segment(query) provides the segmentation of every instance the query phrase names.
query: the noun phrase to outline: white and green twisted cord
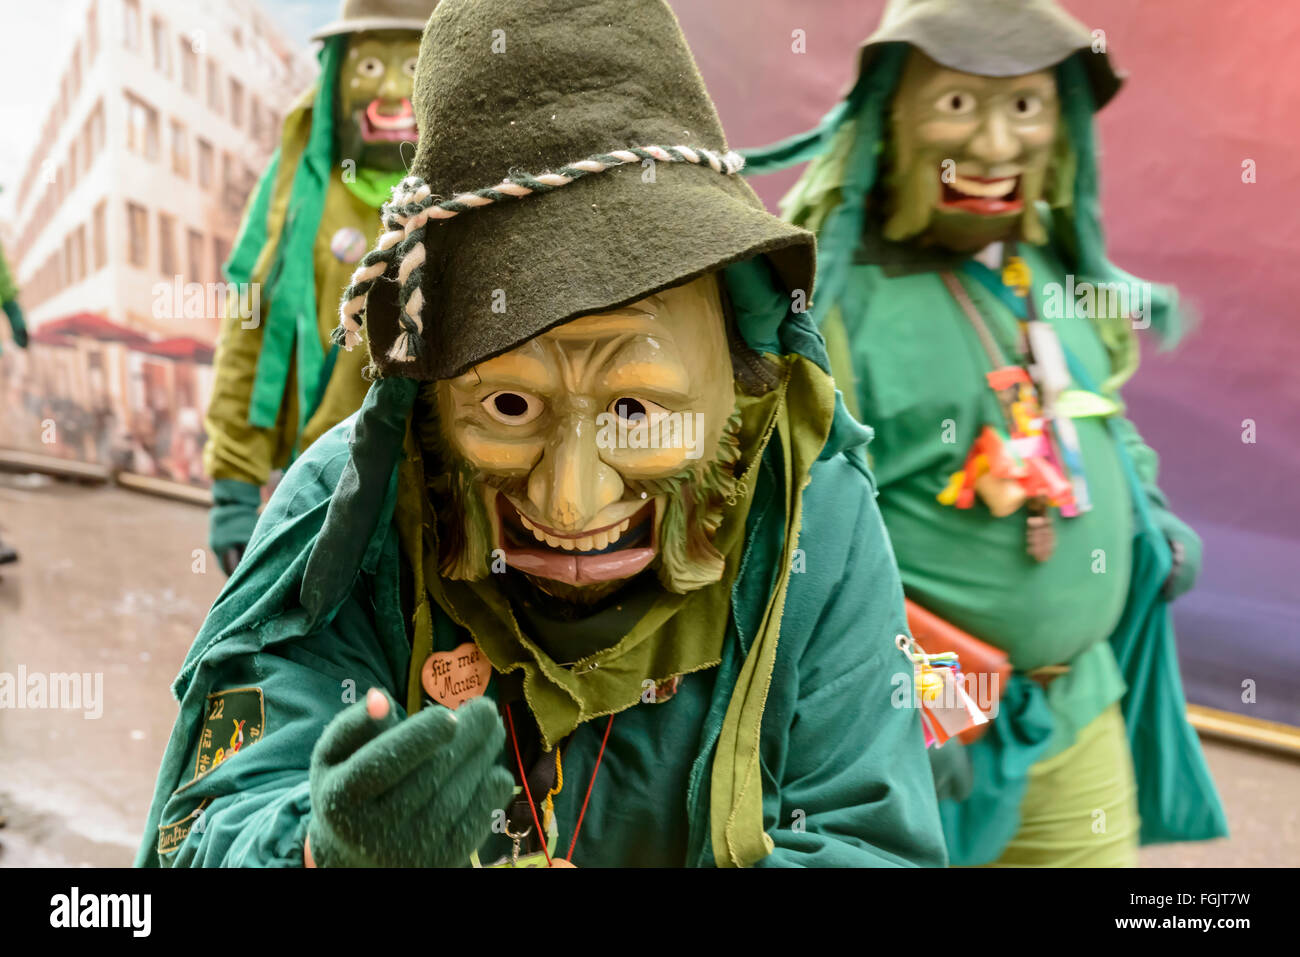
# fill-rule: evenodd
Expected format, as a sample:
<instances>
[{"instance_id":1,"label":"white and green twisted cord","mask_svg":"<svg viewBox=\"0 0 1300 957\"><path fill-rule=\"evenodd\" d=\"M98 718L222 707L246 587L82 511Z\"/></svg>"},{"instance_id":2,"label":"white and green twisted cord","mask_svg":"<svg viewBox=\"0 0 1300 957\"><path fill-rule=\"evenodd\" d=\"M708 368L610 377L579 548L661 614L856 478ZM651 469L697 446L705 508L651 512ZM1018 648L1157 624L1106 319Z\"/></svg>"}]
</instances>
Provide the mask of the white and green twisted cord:
<instances>
[{"instance_id":1,"label":"white and green twisted cord","mask_svg":"<svg viewBox=\"0 0 1300 957\"><path fill-rule=\"evenodd\" d=\"M423 301L424 229L430 220L448 220L470 210L561 188L579 179L620 166L650 161L704 165L723 175L732 175L744 168L744 158L734 151L722 154L709 150L683 146L671 147L652 146L627 148L593 156L539 176L514 171L496 186L457 195L436 203L429 187L420 177L408 176L393 189L393 199L382 207L381 217L385 230L374 248L363 257L344 292L340 308L340 322L331 339L349 351L360 342L367 296L377 281L387 274L394 261L398 264L399 300L399 320L402 330L387 356L397 362L415 361L423 347Z\"/></svg>"}]
</instances>

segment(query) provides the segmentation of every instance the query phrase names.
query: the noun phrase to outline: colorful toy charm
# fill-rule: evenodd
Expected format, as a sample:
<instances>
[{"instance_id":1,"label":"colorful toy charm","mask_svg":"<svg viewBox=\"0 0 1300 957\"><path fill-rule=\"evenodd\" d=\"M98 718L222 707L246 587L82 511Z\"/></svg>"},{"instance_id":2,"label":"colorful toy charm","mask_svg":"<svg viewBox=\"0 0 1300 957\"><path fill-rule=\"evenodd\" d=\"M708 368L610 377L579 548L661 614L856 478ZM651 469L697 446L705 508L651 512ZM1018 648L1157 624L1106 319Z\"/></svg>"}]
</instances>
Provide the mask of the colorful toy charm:
<instances>
[{"instance_id":1,"label":"colorful toy charm","mask_svg":"<svg viewBox=\"0 0 1300 957\"><path fill-rule=\"evenodd\" d=\"M942 747L948 740L987 723L988 719L966 689L960 663L956 652L946 652L930 655L914 640L903 634L896 637L896 645L914 664L914 682L927 747Z\"/></svg>"}]
</instances>

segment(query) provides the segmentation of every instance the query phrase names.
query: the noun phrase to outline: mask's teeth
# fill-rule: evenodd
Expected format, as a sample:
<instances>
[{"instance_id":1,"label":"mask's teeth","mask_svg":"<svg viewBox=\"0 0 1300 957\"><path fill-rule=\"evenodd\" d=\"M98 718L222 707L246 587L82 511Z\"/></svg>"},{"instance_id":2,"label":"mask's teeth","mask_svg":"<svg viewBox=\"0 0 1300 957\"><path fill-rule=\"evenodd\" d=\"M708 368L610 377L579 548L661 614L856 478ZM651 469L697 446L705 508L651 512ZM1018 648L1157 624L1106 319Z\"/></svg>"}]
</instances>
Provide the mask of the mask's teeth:
<instances>
[{"instance_id":1,"label":"mask's teeth","mask_svg":"<svg viewBox=\"0 0 1300 957\"><path fill-rule=\"evenodd\" d=\"M616 526L595 534L584 536L576 539L554 536L545 532L529 520L521 512L516 512L519 521L526 530L530 531L538 542L549 546L567 551L585 551L602 550L617 542L631 526L631 518L626 519Z\"/></svg>"}]
</instances>

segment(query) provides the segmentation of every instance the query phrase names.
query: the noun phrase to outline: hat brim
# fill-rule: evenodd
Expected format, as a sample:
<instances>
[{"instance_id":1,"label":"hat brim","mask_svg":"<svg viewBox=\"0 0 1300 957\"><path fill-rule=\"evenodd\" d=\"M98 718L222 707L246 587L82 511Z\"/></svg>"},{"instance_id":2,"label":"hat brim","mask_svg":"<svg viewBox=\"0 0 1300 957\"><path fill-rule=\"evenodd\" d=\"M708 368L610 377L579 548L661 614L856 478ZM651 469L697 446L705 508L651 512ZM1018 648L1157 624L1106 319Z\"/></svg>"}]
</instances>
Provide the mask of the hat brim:
<instances>
[{"instance_id":1,"label":"hat brim","mask_svg":"<svg viewBox=\"0 0 1300 957\"><path fill-rule=\"evenodd\" d=\"M336 21L311 34L310 40L314 41L340 35L367 32L391 30L410 31L421 34L428 21L414 18L371 17L351 20Z\"/></svg>"},{"instance_id":2,"label":"hat brim","mask_svg":"<svg viewBox=\"0 0 1300 957\"><path fill-rule=\"evenodd\" d=\"M770 215L743 179L694 166L658 163L653 182L646 182L640 166L621 167L588 177L551 192L470 211L453 220L430 224L426 237L422 355L411 362L396 362L386 355L398 335L396 282L390 279L376 285L368 300L366 325L372 358L378 373L429 380L451 378L566 321L624 306L740 261L766 254L787 290L803 289L810 300L815 269L815 240L812 234Z\"/></svg>"},{"instance_id":3,"label":"hat brim","mask_svg":"<svg viewBox=\"0 0 1300 957\"><path fill-rule=\"evenodd\" d=\"M861 46L859 77L866 73L884 44L905 43L918 49L940 65L962 72L993 77L1021 76L1057 66L1072 56L1080 53L1092 88L1095 110L1101 110L1123 86L1124 75L1115 68L1108 52L1093 53L1093 34L1072 16L1052 6L1027 5L1012 22L989 16L974 4L930 5L885 21Z\"/></svg>"}]
</instances>

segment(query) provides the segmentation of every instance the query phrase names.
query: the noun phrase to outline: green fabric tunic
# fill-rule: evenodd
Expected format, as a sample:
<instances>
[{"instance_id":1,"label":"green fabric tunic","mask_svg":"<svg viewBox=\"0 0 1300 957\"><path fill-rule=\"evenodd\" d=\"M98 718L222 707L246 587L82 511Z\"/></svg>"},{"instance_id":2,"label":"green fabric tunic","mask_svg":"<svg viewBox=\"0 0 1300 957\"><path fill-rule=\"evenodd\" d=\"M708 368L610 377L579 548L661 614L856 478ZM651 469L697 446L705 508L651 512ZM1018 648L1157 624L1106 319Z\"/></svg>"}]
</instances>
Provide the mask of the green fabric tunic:
<instances>
[{"instance_id":1,"label":"green fabric tunic","mask_svg":"<svg viewBox=\"0 0 1300 957\"><path fill-rule=\"evenodd\" d=\"M1181 747L1176 775L1148 762L1138 766L1142 841L1210 837L1224 833L1223 815L1191 731L1183 719L1181 694L1163 680L1154 686L1166 697L1129 699L1125 674L1149 675L1148 668L1176 678L1168 613L1154 598L1169 568L1152 535L1197 539L1170 511L1156 483L1157 459L1112 399L1094 394L1116 363L1092 320L1055 316L1045 306L1052 284L1064 284L1067 271L1052 247L1017 246L1032 271L1038 317L1052 323L1071 361L1072 389L1094 396L1091 412L1075 418L1093 509L1075 518L1053 517L1058 545L1050 559L1040 564L1026 555L1024 511L999 520L979 502L969 511L941 505L936 499L985 424L1004 427L1004 420L984 377L992 367L977 334L939 275L958 263L915 258L876 265L869 241L855 256L839 306L830 313L825 330L840 385L851 391L862 418L877 429L871 460L880 485L880 503L909 597L1008 653L1017 671L1003 693L999 720L976 746L933 753L937 781L974 780L975 792L963 801L941 800L950 859L963 865L1018 858L1034 840L1017 834L1021 796L1059 830L1053 839L1066 841L1065 807L1054 789L1071 777L1047 774L1056 758L1078 764L1104 739L1097 723L1117 702L1139 700L1147 731L1130 724L1130 743L1152 730ZM1015 357L1016 321L1007 307L980 283L959 272L959 278L1006 357ZM1124 775L1108 777L1118 790L1107 796L1119 821L1132 816ZM1048 664L1070 666L1043 691L1023 673ZM1097 852L1100 846L1085 826L1071 855ZM1127 852L1117 844L1106 851L1119 861ZM1200 551L1187 554L1194 577ZM1144 597L1135 596L1134 581L1143 581ZM964 751L972 765L961 773Z\"/></svg>"},{"instance_id":2,"label":"green fabric tunic","mask_svg":"<svg viewBox=\"0 0 1300 957\"><path fill-rule=\"evenodd\" d=\"M970 510L939 506L936 499L984 426L1005 424L984 378L990 364L969 321L934 272L885 280L872 265L855 267L847 321L863 418L877 430L870 452L881 489L881 504L908 595L946 619L1006 650L1019 670L1065 663L1108 637L1118 621L1128 589L1132 533L1132 506L1117 453L1103 422L1091 417L1075 420L1094 507L1076 518L1054 520L1057 546L1049 561L1038 563L1025 551L1024 512L999 520L980 504ZM1110 360L1086 320L1052 320L1062 341L1100 381L1108 374ZM1015 342L1015 321L1009 311L976 282L962 281L1002 344ZM1064 280L1043 262L1036 274L1044 282ZM865 308L853 308L859 295Z\"/></svg>"},{"instance_id":3,"label":"green fabric tunic","mask_svg":"<svg viewBox=\"0 0 1300 957\"><path fill-rule=\"evenodd\" d=\"M1093 509L1073 518L1053 517L1057 545L1049 561L1039 563L1026 553L1024 512L997 519L979 501L971 510L940 505L936 500L985 424L1004 429L1005 422L984 377L991 366L974 328L935 270L918 266L906 271L859 261L853 267L839 316L844 325L859 415L877 431L870 453L881 491L880 505L895 548L906 594L942 617L1009 653L1015 669L1024 672L1047 665L1068 664L1071 671L1054 681L1047 694L1060 730L1049 755L1068 745L1072 735L1122 696L1125 687L1108 642L1127 600L1132 568L1133 504L1115 442L1101 417L1075 418ZM1051 323L1064 345L1099 383L1109 376L1110 358L1090 321L1079 318L1054 318L1043 308L1048 284L1065 284L1065 268L1049 251L1020 243L1018 250L1032 269L1039 317ZM1008 309L978 283L957 274L1006 356L1015 362L1016 321Z\"/></svg>"},{"instance_id":4,"label":"green fabric tunic","mask_svg":"<svg viewBox=\"0 0 1300 957\"><path fill-rule=\"evenodd\" d=\"M689 795L694 747L714 696L718 668L714 667L685 676L676 694L666 701L644 703L617 714L603 755L600 751L607 718L586 722L561 745L563 781L554 803L558 854L567 856L588 787L592 793L571 859L582 867L634 865L646 867L681 867L691 859ZM482 862L489 863L510 855L511 843L504 835L492 835L479 852ZM448 651L466 638L465 632L450 628L440 632L435 648ZM517 703L512 705L521 736L526 726ZM487 693L496 697L499 682L494 678ZM506 765L514 767L507 738Z\"/></svg>"}]
</instances>

